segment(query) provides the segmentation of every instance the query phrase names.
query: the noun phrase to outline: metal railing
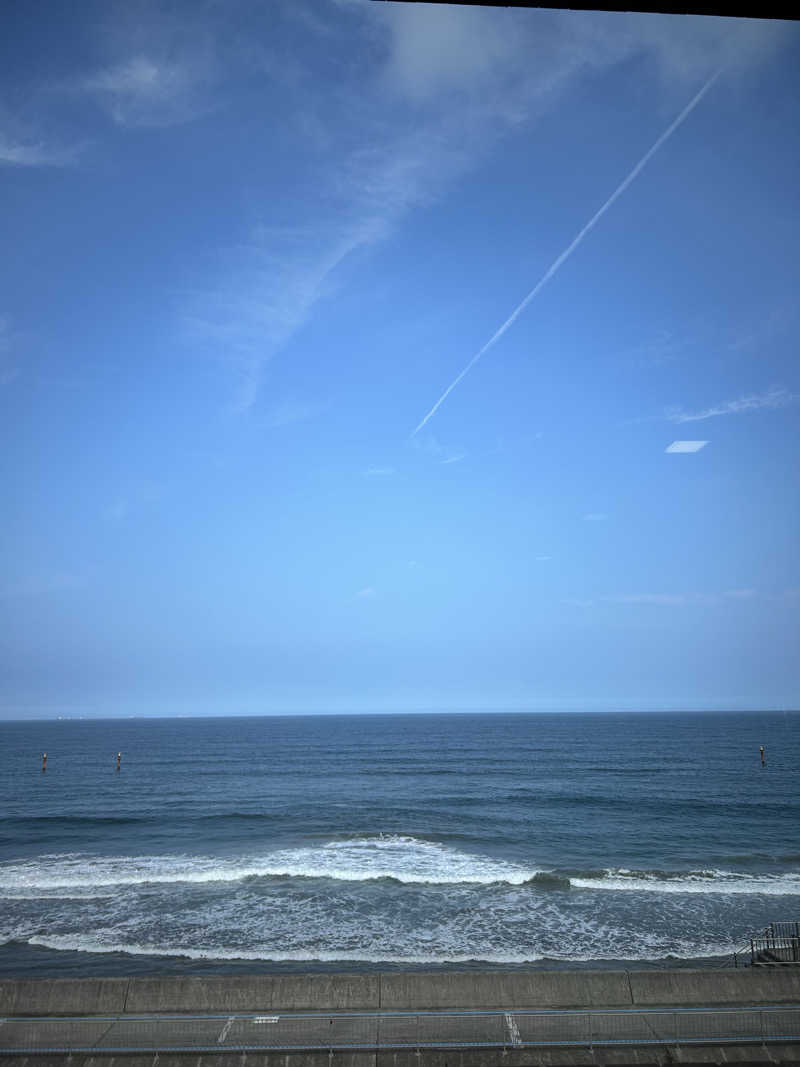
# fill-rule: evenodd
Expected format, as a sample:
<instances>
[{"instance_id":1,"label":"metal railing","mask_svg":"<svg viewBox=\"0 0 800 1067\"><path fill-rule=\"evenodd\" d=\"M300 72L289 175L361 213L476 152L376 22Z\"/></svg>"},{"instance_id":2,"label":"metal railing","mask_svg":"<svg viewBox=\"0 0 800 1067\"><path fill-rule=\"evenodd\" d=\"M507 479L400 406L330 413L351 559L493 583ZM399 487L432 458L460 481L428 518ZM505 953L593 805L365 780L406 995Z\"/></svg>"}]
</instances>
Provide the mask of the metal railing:
<instances>
[{"instance_id":1,"label":"metal railing","mask_svg":"<svg viewBox=\"0 0 800 1067\"><path fill-rule=\"evenodd\" d=\"M781 921L772 923L763 931L750 939L748 946L736 951L733 955L734 966L775 966L800 964L800 921Z\"/></svg>"},{"instance_id":2,"label":"metal railing","mask_svg":"<svg viewBox=\"0 0 800 1067\"><path fill-rule=\"evenodd\" d=\"M454 1012L320 1013L201 1015L132 1015L53 1017L8 1017L0 1020L0 1054L134 1053L279 1051L283 1052L355 1050L411 1049L567 1047L717 1045L800 1042L800 1006L716 1010L707 1009L546 1011L522 1010Z\"/></svg>"},{"instance_id":3,"label":"metal railing","mask_svg":"<svg viewBox=\"0 0 800 1067\"><path fill-rule=\"evenodd\" d=\"M782 937L800 938L800 921L779 921L770 924L769 929L775 936Z\"/></svg>"}]
</instances>

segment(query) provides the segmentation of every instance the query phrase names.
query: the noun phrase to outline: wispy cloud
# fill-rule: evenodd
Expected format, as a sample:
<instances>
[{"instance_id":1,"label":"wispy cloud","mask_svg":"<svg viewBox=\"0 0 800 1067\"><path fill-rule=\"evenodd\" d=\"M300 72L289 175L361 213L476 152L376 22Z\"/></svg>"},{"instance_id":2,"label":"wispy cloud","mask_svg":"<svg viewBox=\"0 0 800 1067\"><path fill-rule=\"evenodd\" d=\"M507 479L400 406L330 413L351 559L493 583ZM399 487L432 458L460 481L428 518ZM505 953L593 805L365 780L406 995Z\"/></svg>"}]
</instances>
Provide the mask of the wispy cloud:
<instances>
[{"instance_id":1,"label":"wispy cloud","mask_svg":"<svg viewBox=\"0 0 800 1067\"><path fill-rule=\"evenodd\" d=\"M159 59L146 55L136 55L117 64L98 71L82 80L78 86L81 90L95 97L118 125L160 127L180 124L194 119L212 109L213 103L205 91L210 81L211 67L206 63Z\"/></svg>"},{"instance_id":2,"label":"wispy cloud","mask_svg":"<svg viewBox=\"0 0 800 1067\"><path fill-rule=\"evenodd\" d=\"M388 466L369 466L364 472L365 476L370 477L383 477L393 475L395 472L395 468Z\"/></svg>"},{"instance_id":3,"label":"wispy cloud","mask_svg":"<svg viewBox=\"0 0 800 1067\"><path fill-rule=\"evenodd\" d=\"M443 444L435 435L428 435L422 438L414 438L412 443L416 450L430 457L441 465L448 465L460 462L465 459L467 454L464 450Z\"/></svg>"},{"instance_id":4,"label":"wispy cloud","mask_svg":"<svg viewBox=\"0 0 800 1067\"><path fill-rule=\"evenodd\" d=\"M246 412L258 402L266 364L306 322L315 306L334 291L335 273L350 254L375 239L375 232L370 221L349 225L345 219L337 228L339 236L332 236L330 226L322 224L312 233L305 227L283 229L255 226L246 245L230 249L220 255L220 273L226 278L213 288L200 288L185 296L183 318L185 334L191 341L206 344L223 353L223 359L238 381L233 404L235 411Z\"/></svg>"},{"instance_id":5,"label":"wispy cloud","mask_svg":"<svg viewBox=\"0 0 800 1067\"><path fill-rule=\"evenodd\" d=\"M4 165L23 168L68 166L75 162L81 150L81 146L76 145L71 147L53 145L40 140L17 140L0 131L0 165Z\"/></svg>"},{"instance_id":6,"label":"wispy cloud","mask_svg":"<svg viewBox=\"0 0 800 1067\"><path fill-rule=\"evenodd\" d=\"M284 139L309 168L293 177L304 192L295 211L288 195L280 208L288 227L282 237L257 222L274 214L270 191L259 203L257 167L227 247L222 239L215 261L196 274L178 312L192 337L229 366L235 379L236 408L245 412L258 401L266 363L296 335L343 278L349 261L391 235L410 211L440 199L451 183L485 157L508 133L548 112L576 82L643 56L661 74L666 98L704 77L713 65L751 63L771 53L782 39L773 27L751 26L739 33L734 20L709 20L692 28L668 17L537 12L526 13L453 6L375 4L350 0L321 5L295 0L276 0L268 5L244 5L233 18L224 4L200 3L189 21L171 4L106 5L95 35L96 62L55 86L50 105L69 91L91 100L122 128L166 127L189 122L224 109L250 117L254 100L265 143ZM53 148L45 137L0 137L0 161L23 167L67 163L76 153ZM320 74L335 69L335 81Z\"/></svg>"},{"instance_id":7,"label":"wispy cloud","mask_svg":"<svg viewBox=\"0 0 800 1067\"><path fill-rule=\"evenodd\" d=\"M249 248L233 263L227 260L185 312L208 347L223 348L240 383L237 405L243 412L257 402L265 364L302 329L337 284L344 282L349 261L391 235L409 212L438 199L455 179L470 169L511 131L554 108L561 95L578 80L638 56L654 57L670 93L706 75L715 65L770 51L779 36L760 30L744 37L716 24L688 30L673 19L588 15L512 12L453 6L373 4L353 0L328 6L274 5L281 15L301 23L303 48L293 47L291 67L281 60L278 35L264 34L258 58L278 97L283 92L285 119L311 163L316 198L303 200L302 220L283 234L251 233ZM335 89L311 74L318 67L320 46L327 55L360 55L359 62L340 65ZM141 45L139 55L155 55L151 40ZM236 47L255 70L242 41ZM195 75L195 86L215 74ZM178 76L165 82L183 84Z\"/></svg>"},{"instance_id":8,"label":"wispy cloud","mask_svg":"<svg viewBox=\"0 0 800 1067\"><path fill-rule=\"evenodd\" d=\"M620 594L601 598L604 602L633 605L649 605L673 607L686 605L690 601L685 594L640 593L636 594Z\"/></svg>"},{"instance_id":9,"label":"wispy cloud","mask_svg":"<svg viewBox=\"0 0 800 1067\"><path fill-rule=\"evenodd\" d=\"M684 412L678 409L669 409L665 417L670 421L679 424L703 420L720 416L747 413L760 410L772 410L786 407L800 400L800 395L791 393L784 388L774 387L764 392L745 395L733 400L718 404L696 412Z\"/></svg>"},{"instance_id":10,"label":"wispy cloud","mask_svg":"<svg viewBox=\"0 0 800 1067\"><path fill-rule=\"evenodd\" d=\"M666 453L677 453L681 454L696 453L705 447L709 442L706 440L676 440L664 449Z\"/></svg>"},{"instance_id":11,"label":"wispy cloud","mask_svg":"<svg viewBox=\"0 0 800 1067\"><path fill-rule=\"evenodd\" d=\"M568 246L560 253L534 287L475 355L469 361L414 429L412 435L416 435L434 415L443 402L478 362L501 338L583 241L589 233L637 177L660 148L684 122L710 89L722 72L718 71L712 75L642 157L614 191L583 227Z\"/></svg>"},{"instance_id":12,"label":"wispy cloud","mask_svg":"<svg viewBox=\"0 0 800 1067\"><path fill-rule=\"evenodd\" d=\"M360 590L355 594L356 598L366 599L370 599L375 597L376 593L376 589L372 586L368 586Z\"/></svg>"},{"instance_id":13,"label":"wispy cloud","mask_svg":"<svg viewBox=\"0 0 800 1067\"><path fill-rule=\"evenodd\" d=\"M583 515L582 517L583 521L594 522L600 522L605 521L609 518L608 514L601 512L591 512Z\"/></svg>"},{"instance_id":14,"label":"wispy cloud","mask_svg":"<svg viewBox=\"0 0 800 1067\"><path fill-rule=\"evenodd\" d=\"M174 5L148 2L106 5L94 26L94 43L98 60L94 68L74 78L66 88L92 99L121 127L167 127L191 121L217 108L230 99L230 87L236 82L231 73L244 69L246 44L239 20L230 18L212 4L196 4L190 20Z\"/></svg>"}]
</instances>

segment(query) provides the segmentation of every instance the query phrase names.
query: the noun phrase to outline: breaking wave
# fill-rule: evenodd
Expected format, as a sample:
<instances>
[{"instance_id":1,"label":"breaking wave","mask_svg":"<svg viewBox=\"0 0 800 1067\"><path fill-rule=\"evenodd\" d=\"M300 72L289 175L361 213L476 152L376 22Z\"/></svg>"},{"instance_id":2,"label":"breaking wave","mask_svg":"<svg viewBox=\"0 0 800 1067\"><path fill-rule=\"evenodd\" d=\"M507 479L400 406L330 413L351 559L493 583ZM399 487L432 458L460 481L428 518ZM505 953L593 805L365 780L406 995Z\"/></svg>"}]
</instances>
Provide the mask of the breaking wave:
<instances>
[{"instance_id":1,"label":"breaking wave","mask_svg":"<svg viewBox=\"0 0 800 1067\"><path fill-rule=\"evenodd\" d=\"M0 867L0 892L77 889L156 883L176 883L235 882L253 878L325 878L340 881L358 881L388 879L403 883L444 884L490 884L498 882L521 885L539 873L535 868L526 868L502 861L461 852L436 843L397 834L327 842L321 845L273 851L259 857L220 858L197 856L96 857L78 853L51 855Z\"/></svg>"},{"instance_id":2,"label":"breaking wave","mask_svg":"<svg viewBox=\"0 0 800 1067\"><path fill-rule=\"evenodd\" d=\"M0 894L7 899L49 896L89 898L104 888L179 883L245 882L250 879L328 879L341 882L387 880L410 885L493 885L526 886L533 890L580 890L686 894L731 894L800 895L800 872L753 874L714 869L677 872L615 868L594 871L548 870L464 852L438 843L400 834L352 838L268 852L261 856L227 858L185 855L119 856L95 856L79 853L52 854L0 866Z\"/></svg>"},{"instance_id":3,"label":"breaking wave","mask_svg":"<svg viewBox=\"0 0 800 1067\"><path fill-rule=\"evenodd\" d=\"M800 895L800 873L770 874L753 875L714 869L684 872L640 871L618 868L595 872L586 872L569 878L571 886L578 889L616 891L681 894L760 895Z\"/></svg>"},{"instance_id":4,"label":"breaking wave","mask_svg":"<svg viewBox=\"0 0 800 1067\"><path fill-rule=\"evenodd\" d=\"M131 941L113 934L106 938L76 932L66 935L49 934L15 938L13 943L65 951L99 954L124 954L132 956L177 957L201 961L247 961L396 964L423 965L486 963L497 965L525 965L548 959L556 959L576 963L607 960L654 961L668 959L696 959L728 956L732 950L729 943L715 941L691 942L684 939L674 940L629 936L617 943L600 937L579 940L558 950L506 945L501 951L484 941L472 945L465 941L439 942L424 947L412 939L393 946L375 938L362 947L322 947L259 945L252 947L207 944L200 947L179 942Z\"/></svg>"}]
</instances>

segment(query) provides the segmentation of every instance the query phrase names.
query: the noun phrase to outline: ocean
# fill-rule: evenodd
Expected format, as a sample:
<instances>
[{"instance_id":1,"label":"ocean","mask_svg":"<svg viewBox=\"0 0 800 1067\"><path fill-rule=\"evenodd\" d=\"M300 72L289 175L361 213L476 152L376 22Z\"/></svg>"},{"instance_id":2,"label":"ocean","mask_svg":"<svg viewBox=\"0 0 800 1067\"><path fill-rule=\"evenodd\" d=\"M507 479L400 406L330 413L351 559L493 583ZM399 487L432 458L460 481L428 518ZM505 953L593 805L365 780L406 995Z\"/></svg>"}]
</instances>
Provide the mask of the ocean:
<instances>
[{"instance_id":1,"label":"ocean","mask_svg":"<svg viewBox=\"0 0 800 1067\"><path fill-rule=\"evenodd\" d=\"M490 967L716 965L771 920L800 919L800 717L795 713L541 714L497 713L0 722L0 974L25 976Z\"/></svg>"}]
</instances>

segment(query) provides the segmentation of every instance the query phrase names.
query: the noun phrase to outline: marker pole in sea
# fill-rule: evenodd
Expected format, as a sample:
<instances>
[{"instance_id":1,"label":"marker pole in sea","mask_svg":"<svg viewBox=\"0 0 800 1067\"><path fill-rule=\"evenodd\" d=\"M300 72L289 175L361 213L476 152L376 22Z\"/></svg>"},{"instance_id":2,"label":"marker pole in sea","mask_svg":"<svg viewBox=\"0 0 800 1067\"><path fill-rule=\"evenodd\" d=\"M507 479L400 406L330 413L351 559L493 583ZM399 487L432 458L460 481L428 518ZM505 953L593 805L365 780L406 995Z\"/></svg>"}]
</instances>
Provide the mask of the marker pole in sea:
<instances>
[{"instance_id":1,"label":"marker pole in sea","mask_svg":"<svg viewBox=\"0 0 800 1067\"><path fill-rule=\"evenodd\" d=\"M760 746L760 754L761 762L762 766L765 766L765 753L764 746Z\"/></svg>"},{"instance_id":2,"label":"marker pole in sea","mask_svg":"<svg viewBox=\"0 0 800 1067\"><path fill-rule=\"evenodd\" d=\"M43 753L42 760L42 772L46 772L47 753Z\"/></svg>"},{"instance_id":3,"label":"marker pole in sea","mask_svg":"<svg viewBox=\"0 0 800 1067\"><path fill-rule=\"evenodd\" d=\"M117 757L117 768L116 766L117 771L120 771L121 767L121 752L118 752Z\"/></svg>"}]
</instances>

